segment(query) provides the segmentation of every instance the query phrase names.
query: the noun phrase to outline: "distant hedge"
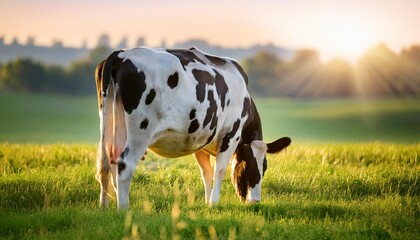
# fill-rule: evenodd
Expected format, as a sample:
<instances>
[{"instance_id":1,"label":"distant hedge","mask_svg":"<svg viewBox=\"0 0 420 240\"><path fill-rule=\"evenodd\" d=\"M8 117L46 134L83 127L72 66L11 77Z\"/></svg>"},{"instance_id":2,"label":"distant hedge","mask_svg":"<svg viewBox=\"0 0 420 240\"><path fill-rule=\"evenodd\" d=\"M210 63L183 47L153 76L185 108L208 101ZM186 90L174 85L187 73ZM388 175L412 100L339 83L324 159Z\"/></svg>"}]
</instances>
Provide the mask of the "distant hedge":
<instances>
[{"instance_id":1,"label":"distant hedge","mask_svg":"<svg viewBox=\"0 0 420 240\"><path fill-rule=\"evenodd\" d=\"M28 58L18 58L13 61L0 65L0 90L7 91L43 93L60 93L74 95L81 95L96 94L95 85L94 74L97 64L107 56L112 51L104 47L99 47L91 51L88 58L79 60L74 62L67 68L57 65L46 65Z\"/></svg>"}]
</instances>

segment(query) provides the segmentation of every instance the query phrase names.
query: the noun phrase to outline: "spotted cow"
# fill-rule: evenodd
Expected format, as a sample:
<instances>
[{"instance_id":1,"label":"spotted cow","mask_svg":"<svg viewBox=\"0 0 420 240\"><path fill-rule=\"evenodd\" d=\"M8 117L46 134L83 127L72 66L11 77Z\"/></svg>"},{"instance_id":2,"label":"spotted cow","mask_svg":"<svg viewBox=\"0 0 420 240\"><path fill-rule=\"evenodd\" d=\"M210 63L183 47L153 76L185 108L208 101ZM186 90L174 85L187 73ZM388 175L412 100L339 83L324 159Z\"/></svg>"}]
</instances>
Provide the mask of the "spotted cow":
<instances>
[{"instance_id":1,"label":"spotted cow","mask_svg":"<svg viewBox=\"0 0 420 240\"><path fill-rule=\"evenodd\" d=\"M260 118L255 105L247 89L248 77L238 63L231 59L209 55L195 48L170 50L143 48L116 51L98 65L95 76L97 87L101 135L98 149L97 176L101 186L100 203L103 208L107 206L108 183L111 172L113 185L117 194L117 203L119 208L129 207L129 192L131 180L136 166L148 149L163 157L172 158L194 154L201 172L205 190L205 201L211 205L219 202L221 185L228 165L232 157L232 181L241 200L252 202L260 201L262 178L267 168L266 152L273 153L280 151L290 144L290 138L284 137L266 145L263 140ZM210 162L210 155L215 156L214 171Z\"/></svg>"}]
</instances>

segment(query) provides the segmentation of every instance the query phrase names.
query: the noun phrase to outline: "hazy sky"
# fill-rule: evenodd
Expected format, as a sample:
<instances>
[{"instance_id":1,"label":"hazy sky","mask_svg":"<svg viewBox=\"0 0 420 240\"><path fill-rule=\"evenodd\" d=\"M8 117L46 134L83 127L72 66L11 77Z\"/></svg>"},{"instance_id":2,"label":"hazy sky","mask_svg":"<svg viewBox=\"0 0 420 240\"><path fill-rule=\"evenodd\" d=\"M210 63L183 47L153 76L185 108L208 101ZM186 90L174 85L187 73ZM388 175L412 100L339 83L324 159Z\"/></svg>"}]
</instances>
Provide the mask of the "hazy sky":
<instances>
[{"instance_id":1,"label":"hazy sky","mask_svg":"<svg viewBox=\"0 0 420 240\"><path fill-rule=\"evenodd\" d=\"M204 1L182 0L175 1L157 0L148 1L136 0L105 0L101 1L83 0L0 0L0 36L4 36L6 42L10 42L13 37L17 37L20 42L26 42L29 35L35 37L37 44L49 45L54 40L62 40L66 46L80 46L85 40L90 47L96 45L99 34L106 33L110 36L112 45L118 42L124 37L128 37L130 45L134 45L138 37L144 36L148 45L159 45L164 38L168 46L180 41L192 38L206 39L211 43L226 46L246 46L271 43L288 48L315 48L325 55L340 55L350 58L360 54L370 46L382 41L395 50L420 42L420 0L272 0L266 1L260 0Z\"/></svg>"}]
</instances>

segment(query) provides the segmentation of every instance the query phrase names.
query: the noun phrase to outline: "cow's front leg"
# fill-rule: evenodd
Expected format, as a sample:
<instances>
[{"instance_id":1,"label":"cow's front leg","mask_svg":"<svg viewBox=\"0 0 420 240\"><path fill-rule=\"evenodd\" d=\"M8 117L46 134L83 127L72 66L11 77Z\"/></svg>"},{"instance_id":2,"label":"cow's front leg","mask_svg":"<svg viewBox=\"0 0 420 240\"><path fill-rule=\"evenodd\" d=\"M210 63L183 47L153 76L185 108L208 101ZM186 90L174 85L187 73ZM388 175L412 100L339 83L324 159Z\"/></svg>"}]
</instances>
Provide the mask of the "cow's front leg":
<instances>
[{"instance_id":1,"label":"cow's front leg","mask_svg":"<svg viewBox=\"0 0 420 240\"><path fill-rule=\"evenodd\" d=\"M115 192L117 192L117 165L115 164L110 164L110 170L112 177L112 184L114 188Z\"/></svg>"},{"instance_id":2,"label":"cow's front leg","mask_svg":"<svg viewBox=\"0 0 420 240\"><path fill-rule=\"evenodd\" d=\"M217 154L216 158L214 174L214 183L209 204L211 206L219 202L220 198L220 193L221 185L225 175L228 164L234 153L238 142L236 139L232 141L230 141L230 147L224 151Z\"/></svg>"},{"instance_id":3,"label":"cow's front leg","mask_svg":"<svg viewBox=\"0 0 420 240\"><path fill-rule=\"evenodd\" d=\"M143 148L126 145L122 153L117 161L117 202L118 208L129 208L129 196L131 181L133 175L138 162L139 162L140 158L145 151L146 147Z\"/></svg>"},{"instance_id":4,"label":"cow's front leg","mask_svg":"<svg viewBox=\"0 0 420 240\"><path fill-rule=\"evenodd\" d=\"M202 151L197 151L194 155L198 164L199 165L205 190L205 202L208 203L210 199L212 188L213 173L213 169L210 162L210 155Z\"/></svg>"}]
</instances>

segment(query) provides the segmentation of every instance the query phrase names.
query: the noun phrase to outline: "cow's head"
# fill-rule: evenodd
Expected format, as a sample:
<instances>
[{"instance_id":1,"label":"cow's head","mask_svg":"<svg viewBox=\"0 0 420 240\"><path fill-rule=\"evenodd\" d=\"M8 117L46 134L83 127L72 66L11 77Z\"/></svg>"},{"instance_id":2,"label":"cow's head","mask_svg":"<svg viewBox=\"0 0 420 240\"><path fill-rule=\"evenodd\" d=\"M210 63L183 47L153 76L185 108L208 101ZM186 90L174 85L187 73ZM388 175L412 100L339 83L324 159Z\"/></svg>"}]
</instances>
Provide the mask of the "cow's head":
<instances>
[{"instance_id":1,"label":"cow's head","mask_svg":"<svg viewBox=\"0 0 420 240\"><path fill-rule=\"evenodd\" d=\"M255 203L261 201L261 195L262 179L267 167L266 152L273 153L278 152L287 147L291 142L290 138L284 137L266 145L263 141L255 140L248 144L240 143L236 151L236 155L232 163L232 182L238 195L243 202L247 201L251 203Z\"/></svg>"},{"instance_id":2,"label":"cow's head","mask_svg":"<svg viewBox=\"0 0 420 240\"><path fill-rule=\"evenodd\" d=\"M232 167L232 180L235 187L236 193L238 194L242 201L257 202L261 200L261 189L262 179L264 172L263 164L264 164L265 155L267 148L266 144L262 141L255 140L248 144L239 144L239 145L236 151L236 156L233 160Z\"/></svg>"}]
</instances>

